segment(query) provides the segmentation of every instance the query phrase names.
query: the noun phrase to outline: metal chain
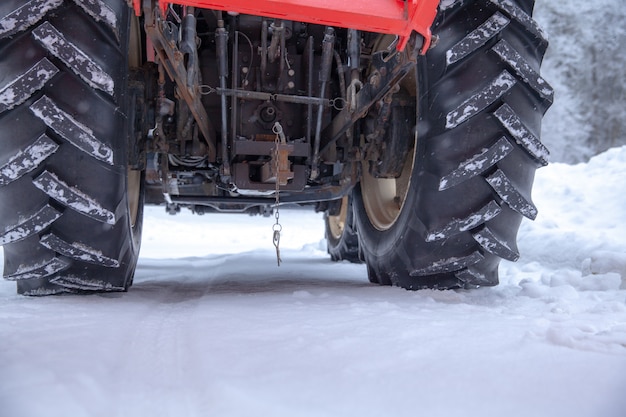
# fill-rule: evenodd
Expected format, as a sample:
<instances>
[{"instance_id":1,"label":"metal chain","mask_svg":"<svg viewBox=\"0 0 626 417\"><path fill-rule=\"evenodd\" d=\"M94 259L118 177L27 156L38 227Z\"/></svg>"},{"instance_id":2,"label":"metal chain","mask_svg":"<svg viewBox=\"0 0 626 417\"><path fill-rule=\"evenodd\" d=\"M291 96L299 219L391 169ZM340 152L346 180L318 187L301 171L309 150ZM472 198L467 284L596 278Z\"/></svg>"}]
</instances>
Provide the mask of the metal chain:
<instances>
[{"instance_id":1,"label":"metal chain","mask_svg":"<svg viewBox=\"0 0 626 417\"><path fill-rule=\"evenodd\" d=\"M282 261L280 254L280 234L282 230L282 226L279 221L280 217L279 207L280 201L280 185L279 174L280 170L279 157L279 147L281 139L284 139L284 135L282 127L278 121L273 126L272 130L276 135L274 143L275 147L273 154L274 162L274 173L276 178L275 187L275 207L274 216L276 221L273 227L273 243L276 249L277 264L279 267Z\"/></svg>"}]
</instances>

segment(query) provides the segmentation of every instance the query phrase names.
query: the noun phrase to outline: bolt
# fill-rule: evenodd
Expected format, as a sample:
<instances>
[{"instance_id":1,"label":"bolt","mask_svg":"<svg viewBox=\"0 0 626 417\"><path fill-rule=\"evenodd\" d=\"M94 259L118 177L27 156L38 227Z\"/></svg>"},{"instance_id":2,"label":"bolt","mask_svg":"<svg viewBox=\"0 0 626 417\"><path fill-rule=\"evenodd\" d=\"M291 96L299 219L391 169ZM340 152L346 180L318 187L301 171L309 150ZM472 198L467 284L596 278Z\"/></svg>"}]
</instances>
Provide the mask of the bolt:
<instances>
[{"instance_id":1,"label":"bolt","mask_svg":"<svg viewBox=\"0 0 626 417\"><path fill-rule=\"evenodd\" d=\"M276 110L275 108L271 106L266 106L268 107L264 107L261 111L260 114L261 119L265 122L271 122L275 120L276 116Z\"/></svg>"},{"instance_id":2,"label":"bolt","mask_svg":"<svg viewBox=\"0 0 626 417\"><path fill-rule=\"evenodd\" d=\"M373 72L370 77L369 80L369 82L372 86L377 87L380 81L380 74L377 72Z\"/></svg>"}]
</instances>

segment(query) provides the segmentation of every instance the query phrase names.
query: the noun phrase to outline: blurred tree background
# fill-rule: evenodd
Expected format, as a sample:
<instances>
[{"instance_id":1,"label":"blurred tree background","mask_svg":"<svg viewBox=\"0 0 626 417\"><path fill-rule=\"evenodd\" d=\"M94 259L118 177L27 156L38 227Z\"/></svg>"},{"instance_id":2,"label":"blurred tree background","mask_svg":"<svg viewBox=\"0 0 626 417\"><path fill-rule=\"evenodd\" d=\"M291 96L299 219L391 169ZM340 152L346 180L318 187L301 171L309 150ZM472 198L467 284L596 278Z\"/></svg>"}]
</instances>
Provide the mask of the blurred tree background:
<instances>
[{"instance_id":1,"label":"blurred tree background","mask_svg":"<svg viewBox=\"0 0 626 417\"><path fill-rule=\"evenodd\" d=\"M544 60L542 76L555 88L555 103L543 119L542 138L552 153L551 161L573 163L586 161L594 155L612 147L626 144L626 0L572 0L566 1L536 0L534 17L550 37L550 46Z\"/></svg>"}]
</instances>

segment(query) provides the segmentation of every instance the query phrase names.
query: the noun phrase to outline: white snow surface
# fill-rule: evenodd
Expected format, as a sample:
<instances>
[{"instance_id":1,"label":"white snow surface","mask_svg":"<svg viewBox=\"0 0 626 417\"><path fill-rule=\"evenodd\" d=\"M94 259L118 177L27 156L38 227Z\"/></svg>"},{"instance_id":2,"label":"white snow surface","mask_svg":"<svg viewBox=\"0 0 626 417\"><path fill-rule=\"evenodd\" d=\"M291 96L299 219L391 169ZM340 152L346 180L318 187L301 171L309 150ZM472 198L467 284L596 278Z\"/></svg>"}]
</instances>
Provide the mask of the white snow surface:
<instances>
[{"instance_id":1,"label":"white snow surface","mask_svg":"<svg viewBox=\"0 0 626 417\"><path fill-rule=\"evenodd\" d=\"M535 222L524 221L519 234L520 261L501 264L501 285L470 291L411 291L368 284L364 266L331 262L325 252L321 215L310 212L282 210L282 266L277 268L272 240L272 219L242 215L168 216L159 208L146 209L143 246L134 285L129 293L31 298L15 295L15 283L0 282L0 406L6 416L379 416L513 416L622 417L626 409L626 236L626 147L614 148L581 165L553 164L538 170L533 197L541 212Z\"/></svg>"}]
</instances>

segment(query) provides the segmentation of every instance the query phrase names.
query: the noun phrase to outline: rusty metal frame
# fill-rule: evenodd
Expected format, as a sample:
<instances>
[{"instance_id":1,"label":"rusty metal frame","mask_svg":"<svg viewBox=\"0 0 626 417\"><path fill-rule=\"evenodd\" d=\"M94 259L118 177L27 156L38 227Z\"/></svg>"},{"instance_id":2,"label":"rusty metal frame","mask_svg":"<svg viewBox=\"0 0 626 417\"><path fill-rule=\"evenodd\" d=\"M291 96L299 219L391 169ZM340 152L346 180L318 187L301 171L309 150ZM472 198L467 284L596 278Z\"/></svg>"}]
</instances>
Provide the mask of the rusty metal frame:
<instances>
[{"instance_id":1,"label":"rusty metal frame","mask_svg":"<svg viewBox=\"0 0 626 417\"><path fill-rule=\"evenodd\" d=\"M145 12L145 27L146 33L151 42L154 47L158 61L165 69L171 79L176 81L179 93L187 104L197 123L200 131L204 137L208 145L208 157L211 162L216 161L216 150L213 142L214 130L205 109L200 100L201 96L199 91L195 91L187 83L188 76L187 69L184 64L184 57L182 53L176 46L175 39L169 39L164 32L164 22L161 17L158 9L152 7L154 0L143 0Z\"/></svg>"},{"instance_id":2,"label":"rusty metal frame","mask_svg":"<svg viewBox=\"0 0 626 417\"><path fill-rule=\"evenodd\" d=\"M160 1L160 7L164 12L170 4L175 4L269 17L279 19L298 21L322 25L355 29L363 31L374 32L395 35L399 36L397 48L400 52L404 49L413 31L418 33L425 39L421 52L425 53L429 48L431 40L431 27L437 12L439 0L272 0L172 0L170 1ZM132 0L135 11L139 16L141 12L141 0Z\"/></svg>"},{"instance_id":3,"label":"rusty metal frame","mask_svg":"<svg viewBox=\"0 0 626 417\"><path fill-rule=\"evenodd\" d=\"M405 51L395 54L390 58L386 58L382 51L372 55L372 71L367 81L355 97L355 108L346 107L337 114L323 132L324 141L320 153L322 154L336 141L345 134L356 121L364 117L372 106L387 95L392 94L402 80L415 65L417 60L419 46L413 36Z\"/></svg>"}]
</instances>

